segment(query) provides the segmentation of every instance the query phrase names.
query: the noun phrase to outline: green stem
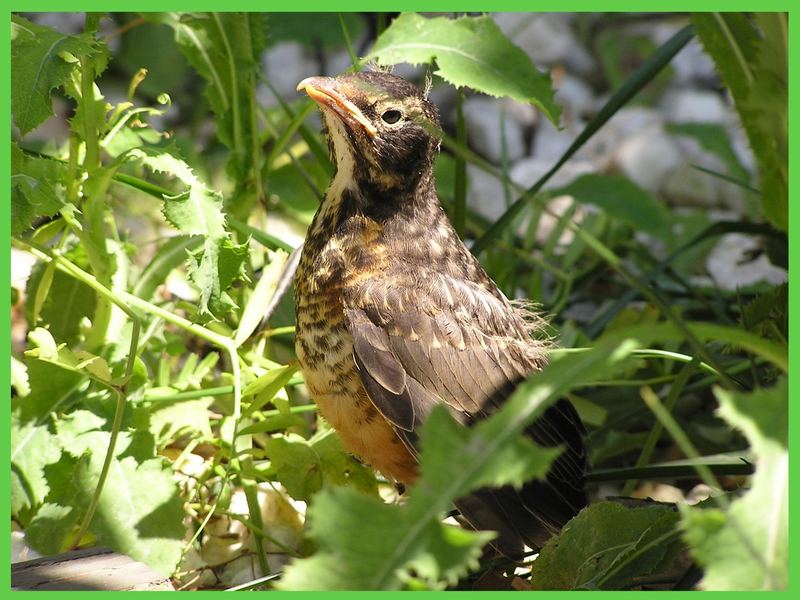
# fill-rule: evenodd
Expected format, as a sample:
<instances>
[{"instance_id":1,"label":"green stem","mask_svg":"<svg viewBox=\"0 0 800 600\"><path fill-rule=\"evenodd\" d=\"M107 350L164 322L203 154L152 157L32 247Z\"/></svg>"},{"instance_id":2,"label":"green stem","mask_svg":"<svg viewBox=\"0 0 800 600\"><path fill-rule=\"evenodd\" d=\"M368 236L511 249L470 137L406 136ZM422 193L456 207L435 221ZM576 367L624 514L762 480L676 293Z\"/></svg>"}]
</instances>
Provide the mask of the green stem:
<instances>
[{"instance_id":1,"label":"green stem","mask_svg":"<svg viewBox=\"0 0 800 600\"><path fill-rule=\"evenodd\" d=\"M55 252L36 248L24 242L14 240L15 244L44 262L55 264L56 268L87 285L103 297L116 304L131 318L132 325L130 346L124 378L115 385L105 384L117 398L109 443L96 487L78 530L70 547L75 548L87 532L97 508L109 472L122 422L127 397L126 386L132 375L138 350L138 344L141 327L141 320L137 314L129 308L110 290L98 282L95 278Z\"/></svg>"},{"instance_id":2,"label":"green stem","mask_svg":"<svg viewBox=\"0 0 800 600\"><path fill-rule=\"evenodd\" d=\"M353 73L359 71L360 67L360 62L353 48L349 32L342 13L338 13L338 17L340 24L345 44L351 60Z\"/></svg>"},{"instance_id":3,"label":"green stem","mask_svg":"<svg viewBox=\"0 0 800 600\"><path fill-rule=\"evenodd\" d=\"M669 432L673 439L686 457L696 462L693 467L703 482L710 488L719 490L723 489L709 467L701 462L701 456L681 427L660 401L651 388L643 387L640 392L642 399L665 429ZM721 508L727 509L729 504L728 499L723 494L715 497Z\"/></svg>"},{"instance_id":4,"label":"green stem","mask_svg":"<svg viewBox=\"0 0 800 600\"><path fill-rule=\"evenodd\" d=\"M688 363L682 368L670 389L669 395L665 403L665 407L667 411L672 412L681 393L698 364L696 359ZM661 436L663 427L660 421L656 421L653 426L644 444L640 454L634 466L640 468L648 464L657 443ZM638 483L638 479L629 479L626 482L621 493L622 496L629 496L633 491Z\"/></svg>"},{"instance_id":5,"label":"green stem","mask_svg":"<svg viewBox=\"0 0 800 600\"><path fill-rule=\"evenodd\" d=\"M645 387L641 389L641 396L645 403L651 410L686 456L695 461L699 461L700 455L693 445L684 431L662 404L651 388ZM728 521L753 559L763 567L765 572L769 572L769 568L760 552L755 547L746 531L740 525L735 515L731 513L729 500L725 494L714 495L715 502L726 513ZM723 489L709 467L701 462L697 462L693 466L703 482L712 489Z\"/></svg>"},{"instance_id":6,"label":"green stem","mask_svg":"<svg viewBox=\"0 0 800 600\"><path fill-rule=\"evenodd\" d=\"M100 284L95 277L60 256L52 255L23 241L14 239L12 243L43 261L55 260L59 269L79 279L87 285L110 299L132 318L133 322L132 342L138 343L140 324L139 318L134 309L153 315L219 347L229 356L233 380L234 410L233 414L234 424L230 444L234 457L236 453L236 443L241 417L241 371L238 353L233 341L177 315L171 313L134 295L122 290L111 291ZM212 516L217 505L216 501L186 548L190 547L196 540ZM136 354L136 347L132 345L126 369L126 380L132 372ZM225 471L220 494L230 482L230 468ZM232 458L231 465L239 471L238 459ZM109 452L113 457L113 448L109 448Z\"/></svg>"},{"instance_id":7,"label":"green stem","mask_svg":"<svg viewBox=\"0 0 800 600\"><path fill-rule=\"evenodd\" d=\"M231 81L231 103L233 131L234 152L239 157L244 156L246 150L244 147L239 101L239 93L237 75L238 71L235 64L234 55L220 17L219 13L214 12L212 14L222 40L228 64L228 70Z\"/></svg>"}]
</instances>

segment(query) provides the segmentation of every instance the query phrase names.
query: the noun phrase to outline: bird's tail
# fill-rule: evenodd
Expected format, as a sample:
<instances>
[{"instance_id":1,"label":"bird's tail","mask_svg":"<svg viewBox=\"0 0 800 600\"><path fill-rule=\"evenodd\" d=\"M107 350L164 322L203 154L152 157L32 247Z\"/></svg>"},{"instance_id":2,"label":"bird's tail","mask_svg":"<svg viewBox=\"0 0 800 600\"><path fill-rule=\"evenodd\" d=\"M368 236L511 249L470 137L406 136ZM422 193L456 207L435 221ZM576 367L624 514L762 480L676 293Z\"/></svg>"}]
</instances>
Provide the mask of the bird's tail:
<instances>
[{"instance_id":1,"label":"bird's tail","mask_svg":"<svg viewBox=\"0 0 800 600\"><path fill-rule=\"evenodd\" d=\"M496 551L513 560L522 559L525 546L537 551L587 504L584 487L587 464L583 442L584 430L574 409L569 402L562 400L548 410L542 418L529 428L528 434L541 445L549 446L560 445L564 450L553 463L545 480L531 480L518 490L508 486L497 488L482 488L455 503L466 524L475 530L495 530L499 536L490 543Z\"/></svg>"}]
</instances>

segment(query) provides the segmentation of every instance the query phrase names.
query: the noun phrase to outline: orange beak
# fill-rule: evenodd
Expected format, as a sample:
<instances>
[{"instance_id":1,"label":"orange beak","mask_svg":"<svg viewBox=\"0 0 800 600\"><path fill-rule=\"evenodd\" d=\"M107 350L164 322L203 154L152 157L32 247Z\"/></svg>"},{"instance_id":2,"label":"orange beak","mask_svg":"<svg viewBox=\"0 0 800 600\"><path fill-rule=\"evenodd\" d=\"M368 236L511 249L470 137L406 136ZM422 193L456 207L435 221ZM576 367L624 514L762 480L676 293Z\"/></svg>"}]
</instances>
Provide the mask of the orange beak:
<instances>
[{"instance_id":1,"label":"orange beak","mask_svg":"<svg viewBox=\"0 0 800 600\"><path fill-rule=\"evenodd\" d=\"M345 97L339 90L341 84L335 78L314 76L304 79L297 86L297 91L305 91L311 99L318 103L321 107L328 108L335 112L343 121L352 127L357 125L361 128L371 137L376 136L377 130L363 114L358 107Z\"/></svg>"}]
</instances>

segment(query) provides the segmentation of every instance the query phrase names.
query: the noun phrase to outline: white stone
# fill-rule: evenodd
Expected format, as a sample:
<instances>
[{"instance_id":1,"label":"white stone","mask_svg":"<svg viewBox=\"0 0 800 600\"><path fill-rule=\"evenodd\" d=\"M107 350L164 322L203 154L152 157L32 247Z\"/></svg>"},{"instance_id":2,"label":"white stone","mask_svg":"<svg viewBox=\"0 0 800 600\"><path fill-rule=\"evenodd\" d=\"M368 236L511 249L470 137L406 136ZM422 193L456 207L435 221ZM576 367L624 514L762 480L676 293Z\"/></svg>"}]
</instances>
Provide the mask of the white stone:
<instances>
[{"instance_id":1,"label":"white stone","mask_svg":"<svg viewBox=\"0 0 800 600\"><path fill-rule=\"evenodd\" d=\"M711 91L691 89L681 89L677 90L671 90L665 93L660 103L662 111L668 121L675 123L693 122L726 124L735 122L735 116L730 107L727 106L719 94Z\"/></svg>"},{"instance_id":2,"label":"white stone","mask_svg":"<svg viewBox=\"0 0 800 600\"><path fill-rule=\"evenodd\" d=\"M467 164L467 171L468 184L467 189L467 201L468 205L493 222L502 215L506 209L502 184L497 178L485 172L472 164ZM511 201L517 198L512 189L511 194Z\"/></svg>"},{"instance_id":3,"label":"white stone","mask_svg":"<svg viewBox=\"0 0 800 600\"><path fill-rule=\"evenodd\" d=\"M583 127L583 122L571 122L565 125L563 129L557 129L548 119L541 119L535 131L533 141L532 156L537 159L547 160L553 162L557 161L569 147L580 132Z\"/></svg>"},{"instance_id":4,"label":"white stone","mask_svg":"<svg viewBox=\"0 0 800 600\"><path fill-rule=\"evenodd\" d=\"M561 105L564 109L565 116L580 116L586 113L593 111L595 102L594 94L590 86L582 79L566 73L565 73L557 79L556 94L556 102Z\"/></svg>"},{"instance_id":5,"label":"white stone","mask_svg":"<svg viewBox=\"0 0 800 600\"><path fill-rule=\"evenodd\" d=\"M733 291L738 287L750 285L763 281L773 285L784 283L788 278L786 271L771 264L766 255L762 253L754 260L747 261L747 257L753 250L758 248L758 241L749 236L736 233L731 233L721 237L706 259L706 269L716 284L723 290Z\"/></svg>"},{"instance_id":6,"label":"white stone","mask_svg":"<svg viewBox=\"0 0 800 600\"><path fill-rule=\"evenodd\" d=\"M505 143L508 160L513 161L525 155L525 147L522 130L518 123L507 114L503 114L502 105L497 99L478 96L467 98L464 103L464 113L469 139L469 145L489 160L497 164L501 162L502 152L501 125L505 135Z\"/></svg>"},{"instance_id":7,"label":"white stone","mask_svg":"<svg viewBox=\"0 0 800 600\"><path fill-rule=\"evenodd\" d=\"M627 138L621 143L615 154L615 163L619 170L627 177L641 187L653 193L658 193L673 170L683 163L683 159L679 146L673 138L664 132L660 126L650 126Z\"/></svg>"},{"instance_id":8,"label":"white stone","mask_svg":"<svg viewBox=\"0 0 800 600\"><path fill-rule=\"evenodd\" d=\"M578 157L589 160L595 165L598 171L606 171L616 167L616 154L619 148L626 139L647 129L661 129L663 121L660 115L652 109L643 107L628 107L620 110L599 130L587 141L577 153ZM584 125L575 123L577 128L573 137L577 136ZM602 103L598 101L598 109ZM577 129L578 124L581 128Z\"/></svg>"},{"instance_id":9,"label":"white stone","mask_svg":"<svg viewBox=\"0 0 800 600\"><path fill-rule=\"evenodd\" d=\"M577 44L570 25L571 15L562 13L495 13L493 16L500 29L528 54L536 65L551 65L563 61Z\"/></svg>"}]
</instances>

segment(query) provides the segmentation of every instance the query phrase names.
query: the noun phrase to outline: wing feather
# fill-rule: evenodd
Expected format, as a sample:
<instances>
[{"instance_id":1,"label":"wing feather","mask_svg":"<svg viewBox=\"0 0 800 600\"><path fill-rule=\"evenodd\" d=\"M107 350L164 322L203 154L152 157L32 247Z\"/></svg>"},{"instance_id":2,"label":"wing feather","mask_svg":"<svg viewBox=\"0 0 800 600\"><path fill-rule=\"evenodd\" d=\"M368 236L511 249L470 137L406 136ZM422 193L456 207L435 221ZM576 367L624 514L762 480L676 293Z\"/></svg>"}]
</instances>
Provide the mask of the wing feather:
<instances>
[{"instance_id":1,"label":"wing feather","mask_svg":"<svg viewBox=\"0 0 800 600\"><path fill-rule=\"evenodd\" d=\"M527 374L542 367L542 351L530 337L523 320L500 292L440 273L415 276L405 269L402 273L391 273L344 288L345 319L353 339L354 357L366 391L377 409L394 427L409 449L416 454L419 428L434 405L443 404L461 423L469 423L493 413ZM508 488L482 490L457 503L465 517L474 527L495 529L502 535L497 547L508 556L521 549L522 540L532 547L538 547L585 504L583 485L586 462L582 425L571 403L562 400L548 409L540 419L527 428L528 435L544 446L562 446L565 450L554 462L546 482L532 481L519 490Z\"/></svg>"}]
</instances>

